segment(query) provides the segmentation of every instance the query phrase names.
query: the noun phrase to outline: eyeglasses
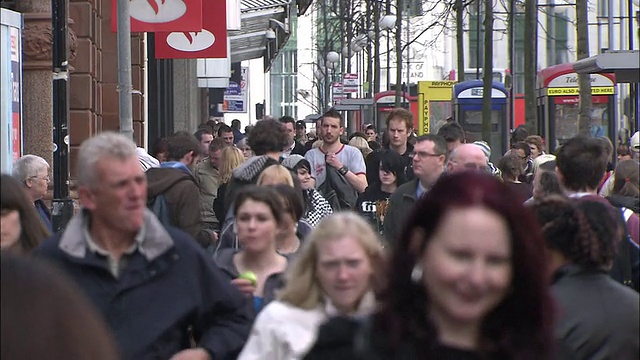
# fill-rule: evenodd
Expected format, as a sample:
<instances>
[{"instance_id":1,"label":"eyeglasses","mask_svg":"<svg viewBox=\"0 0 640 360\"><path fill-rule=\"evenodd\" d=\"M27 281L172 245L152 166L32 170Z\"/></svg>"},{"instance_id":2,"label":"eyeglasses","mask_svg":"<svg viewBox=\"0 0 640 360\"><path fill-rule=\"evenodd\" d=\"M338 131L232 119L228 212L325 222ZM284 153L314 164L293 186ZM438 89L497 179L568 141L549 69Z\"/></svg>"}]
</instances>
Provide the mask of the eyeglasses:
<instances>
[{"instance_id":1,"label":"eyeglasses","mask_svg":"<svg viewBox=\"0 0 640 360\"><path fill-rule=\"evenodd\" d=\"M423 159L429 157L438 157L444 155L442 154L429 153L427 152L418 151L416 152L412 152L409 154L410 158L412 158L417 155L419 158Z\"/></svg>"},{"instance_id":2,"label":"eyeglasses","mask_svg":"<svg viewBox=\"0 0 640 360\"><path fill-rule=\"evenodd\" d=\"M33 179L36 178L41 180L45 180L46 182L50 182L50 178L48 175L44 178L37 176L33 176L29 177L29 179Z\"/></svg>"}]
</instances>

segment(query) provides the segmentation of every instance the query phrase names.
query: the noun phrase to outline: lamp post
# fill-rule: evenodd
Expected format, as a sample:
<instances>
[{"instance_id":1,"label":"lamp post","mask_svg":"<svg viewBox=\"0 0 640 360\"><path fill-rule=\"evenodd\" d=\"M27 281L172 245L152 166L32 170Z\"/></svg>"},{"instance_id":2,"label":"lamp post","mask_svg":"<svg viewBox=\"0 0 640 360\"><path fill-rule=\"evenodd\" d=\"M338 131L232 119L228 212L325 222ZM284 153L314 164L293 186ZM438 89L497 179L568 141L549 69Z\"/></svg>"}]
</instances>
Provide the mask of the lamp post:
<instances>
[{"instance_id":1,"label":"lamp post","mask_svg":"<svg viewBox=\"0 0 640 360\"><path fill-rule=\"evenodd\" d=\"M56 146L53 156L53 174L54 178L52 208L52 223L54 232L64 229L73 215L73 203L69 196L69 146L68 123L69 114L68 63L68 48L67 44L68 28L68 0L53 0L52 5L52 54L53 82L52 86L53 100L53 122L54 126L53 141Z\"/></svg>"},{"instance_id":2,"label":"lamp post","mask_svg":"<svg viewBox=\"0 0 640 360\"><path fill-rule=\"evenodd\" d=\"M385 30L387 32L386 61L386 80L387 86L386 90L390 90L390 52L391 54L390 45L390 30L395 27L396 21L397 19L395 15L391 14L386 14L388 15L383 16L380 21L378 25L381 30Z\"/></svg>"},{"instance_id":3,"label":"lamp post","mask_svg":"<svg viewBox=\"0 0 640 360\"><path fill-rule=\"evenodd\" d=\"M314 72L314 78L323 86L318 86L323 90L322 96L320 98L321 103L319 107L322 111L326 110L331 100L331 88L334 77L330 75L339 64L340 60L340 55L334 51L330 51L325 55L324 59L320 59L319 67Z\"/></svg>"},{"instance_id":4,"label":"lamp post","mask_svg":"<svg viewBox=\"0 0 640 360\"><path fill-rule=\"evenodd\" d=\"M324 70L319 67L314 72L314 78L316 79L318 86L317 86L319 94L318 99L319 97L319 104L318 109L323 110L327 103L326 99L327 93L326 95L325 79L326 67Z\"/></svg>"}]
</instances>

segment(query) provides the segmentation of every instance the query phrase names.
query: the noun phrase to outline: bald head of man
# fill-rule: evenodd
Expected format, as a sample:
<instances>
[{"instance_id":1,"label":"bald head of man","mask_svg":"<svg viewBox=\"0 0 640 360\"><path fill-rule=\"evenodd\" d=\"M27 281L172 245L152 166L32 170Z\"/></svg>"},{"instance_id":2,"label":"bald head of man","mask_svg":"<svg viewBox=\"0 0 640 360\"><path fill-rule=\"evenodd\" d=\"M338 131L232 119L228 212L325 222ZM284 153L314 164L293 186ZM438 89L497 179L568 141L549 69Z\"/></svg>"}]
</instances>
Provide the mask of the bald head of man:
<instances>
[{"instance_id":1,"label":"bald head of man","mask_svg":"<svg viewBox=\"0 0 640 360\"><path fill-rule=\"evenodd\" d=\"M480 171L484 172L487 171L488 161L482 149L478 145L472 144L463 144L454 149L451 153L447 165L447 173L455 173L465 171Z\"/></svg>"}]
</instances>

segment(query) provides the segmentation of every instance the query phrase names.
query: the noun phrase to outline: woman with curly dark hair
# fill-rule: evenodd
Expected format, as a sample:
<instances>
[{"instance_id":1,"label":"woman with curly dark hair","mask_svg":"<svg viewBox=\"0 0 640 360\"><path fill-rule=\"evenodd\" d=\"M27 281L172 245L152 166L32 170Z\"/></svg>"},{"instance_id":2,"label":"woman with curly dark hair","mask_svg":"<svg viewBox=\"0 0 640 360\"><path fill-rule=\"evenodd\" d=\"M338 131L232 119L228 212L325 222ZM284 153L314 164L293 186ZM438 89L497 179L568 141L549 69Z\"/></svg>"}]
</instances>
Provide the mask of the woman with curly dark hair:
<instances>
[{"instance_id":1,"label":"woman with curly dark hair","mask_svg":"<svg viewBox=\"0 0 640 360\"><path fill-rule=\"evenodd\" d=\"M638 293L614 280L607 274L614 260L615 254L615 245L611 239L619 238L619 224L613 209L600 202L590 201L575 201L556 195L542 199L535 203L533 207L542 228L550 256L549 271L553 279L551 289L558 307L557 311L558 317L555 326L555 336L558 343L558 360L567 359L632 359L638 357L640 332L638 321L640 314Z\"/></svg>"},{"instance_id":2,"label":"woman with curly dark hair","mask_svg":"<svg viewBox=\"0 0 640 360\"><path fill-rule=\"evenodd\" d=\"M381 305L378 311L357 330L355 353L343 358L379 359L549 359L552 345L552 307L548 289L548 278L541 270L546 266L543 242L538 225L533 217L506 185L491 175L476 173L461 173L442 177L427 194L416 203L392 256L387 287L380 296ZM341 348L334 343L330 348L316 348L307 359L333 358L330 352ZM322 343L323 336L322 329L317 344Z\"/></svg>"}]
</instances>

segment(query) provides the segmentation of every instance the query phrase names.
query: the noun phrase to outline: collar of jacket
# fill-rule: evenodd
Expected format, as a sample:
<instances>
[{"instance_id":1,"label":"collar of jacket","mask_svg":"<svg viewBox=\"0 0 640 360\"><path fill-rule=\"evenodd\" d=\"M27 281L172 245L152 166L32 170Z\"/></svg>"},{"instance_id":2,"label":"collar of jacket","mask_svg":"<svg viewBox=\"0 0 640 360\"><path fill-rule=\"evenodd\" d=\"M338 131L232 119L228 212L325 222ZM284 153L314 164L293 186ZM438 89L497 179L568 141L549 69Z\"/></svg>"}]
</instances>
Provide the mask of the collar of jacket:
<instances>
[{"instance_id":1,"label":"collar of jacket","mask_svg":"<svg viewBox=\"0 0 640 360\"><path fill-rule=\"evenodd\" d=\"M197 174L211 175L216 176L219 174L219 170L212 165L208 157L202 161L197 164L195 169Z\"/></svg>"},{"instance_id":2,"label":"collar of jacket","mask_svg":"<svg viewBox=\"0 0 640 360\"><path fill-rule=\"evenodd\" d=\"M582 275L594 275L596 274L607 275L607 271L604 269L588 269L576 264L569 263L556 270L552 276L552 285L564 278L572 277Z\"/></svg>"},{"instance_id":3,"label":"collar of jacket","mask_svg":"<svg viewBox=\"0 0 640 360\"><path fill-rule=\"evenodd\" d=\"M136 236L135 240L138 244L139 251L148 261L152 261L174 246L174 242L170 235L150 210L145 209L144 220L143 227ZM70 221L63 233L58 247L65 253L73 257L80 258L84 258L89 249L84 229L88 227L91 214L88 210L84 209L70 220Z\"/></svg>"},{"instance_id":4,"label":"collar of jacket","mask_svg":"<svg viewBox=\"0 0 640 360\"><path fill-rule=\"evenodd\" d=\"M400 190L402 194L403 198L409 198L415 201L416 199L416 191L418 184L419 180L416 178L400 186L396 191ZM428 192L428 189L424 190Z\"/></svg>"},{"instance_id":5,"label":"collar of jacket","mask_svg":"<svg viewBox=\"0 0 640 360\"><path fill-rule=\"evenodd\" d=\"M368 291L362 298L356 310L353 314L349 314L349 316L361 316L368 315L374 312L376 305L376 301L374 293L372 291ZM330 298L325 295L324 298L324 312L330 316L343 315L347 314L340 314L338 310L330 299Z\"/></svg>"},{"instance_id":6,"label":"collar of jacket","mask_svg":"<svg viewBox=\"0 0 640 360\"><path fill-rule=\"evenodd\" d=\"M256 156L250 158L233 171L233 177L246 182L251 181L265 168L266 164L270 161L275 164L278 161L272 159L266 155L262 155Z\"/></svg>"},{"instance_id":7,"label":"collar of jacket","mask_svg":"<svg viewBox=\"0 0 640 360\"><path fill-rule=\"evenodd\" d=\"M180 170L190 175L193 175L191 171L186 165L181 162L175 161L170 161L168 162L164 162L160 164L161 169L162 168L175 168Z\"/></svg>"},{"instance_id":8,"label":"collar of jacket","mask_svg":"<svg viewBox=\"0 0 640 360\"><path fill-rule=\"evenodd\" d=\"M410 157L408 156L413 152L414 148L414 146L410 143L407 140L406 147L406 151L402 154L399 155L404 156ZM390 150L391 150L390 145L387 145L383 147L383 149Z\"/></svg>"}]
</instances>

